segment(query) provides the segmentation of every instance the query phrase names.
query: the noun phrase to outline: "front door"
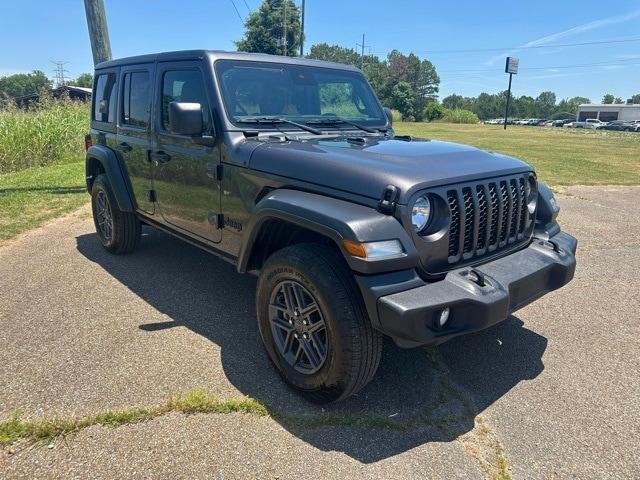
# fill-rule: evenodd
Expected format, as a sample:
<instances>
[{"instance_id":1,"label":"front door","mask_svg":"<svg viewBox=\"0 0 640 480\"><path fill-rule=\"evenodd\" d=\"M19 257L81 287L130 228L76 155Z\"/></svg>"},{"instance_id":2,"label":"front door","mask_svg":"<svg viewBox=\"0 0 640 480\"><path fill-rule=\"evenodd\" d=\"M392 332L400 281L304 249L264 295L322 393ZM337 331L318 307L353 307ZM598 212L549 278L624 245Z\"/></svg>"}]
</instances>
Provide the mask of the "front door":
<instances>
[{"instance_id":1,"label":"front door","mask_svg":"<svg viewBox=\"0 0 640 480\"><path fill-rule=\"evenodd\" d=\"M188 136L174 134L169 131L168 106L170 102L178 102L201 103L203 114L204 134L210 136L214 134L210 103L206 93L203 72L197 62L158 63L156 91L156 123L157 139L152 154L154 166L154 188L159 208L164 221L172 226L213 242L220 242L221 232L217 225L217 215L220 211L220 186L215 174L216 168L220 161L220 147L200 145Z\"/></svg>"},{"instance_id":2,"label":"front door","mask_svg":"<svg viewBox=\"0 0 640 480\"><path fill-rule=\"evenodd\" d=\"M148 153L152 145L150 124L151 114L151 105L154 68L154 64L147 64L123 68L120 73L120 90L118 112L118 127L115 148L119 151L127 170L138 209L148 214L154 214L154 205L151 194L152 184L152 168L149 160Z\"/></svg>"}]
</instances>

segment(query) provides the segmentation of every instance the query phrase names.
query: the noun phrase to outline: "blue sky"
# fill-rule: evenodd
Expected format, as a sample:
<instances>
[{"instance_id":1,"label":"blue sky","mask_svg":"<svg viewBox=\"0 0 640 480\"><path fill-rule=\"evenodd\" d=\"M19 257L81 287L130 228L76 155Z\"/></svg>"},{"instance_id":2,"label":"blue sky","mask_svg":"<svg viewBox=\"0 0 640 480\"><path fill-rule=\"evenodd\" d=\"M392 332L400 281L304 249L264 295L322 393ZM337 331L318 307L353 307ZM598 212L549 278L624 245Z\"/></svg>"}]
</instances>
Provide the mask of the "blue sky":
<instances>
[{"instance_id":1,"label":"blue sky","mask_svg":"<svg viewBox=\"0 0 640 480\"><path fill-rule=\"evenodd\" d=\"M535 95L544 90L554 90L559 98L581 95L598 102L604 93L612 93L625 99L640 91L640 2L633 0L600 1L582 0L519 2L501 0L430 2L423 0L369 1L307 0L307 46L324 41L354 48L364 32L371 52L382 55L394 48L407 53L411 51L434 62L441 77L441 98L451 93L474 95L484 91L493 93L506 88L507 79L503 71L504 57L510 53L520 58L521 73L514 79L513 94ZM188 48L234 49L233 41L242 37L243 26L230 0L105 0L114 57ZM64 60L71 77L93 69L82 0L30 0L12 1L4 0L0 18L0 75L40 68L52 77L54 66L50 60ZM241 15L258 6L260 0L234 0ZM553 46L605 41L617 42L574 46Z\"/></svg>"}]
</instances>

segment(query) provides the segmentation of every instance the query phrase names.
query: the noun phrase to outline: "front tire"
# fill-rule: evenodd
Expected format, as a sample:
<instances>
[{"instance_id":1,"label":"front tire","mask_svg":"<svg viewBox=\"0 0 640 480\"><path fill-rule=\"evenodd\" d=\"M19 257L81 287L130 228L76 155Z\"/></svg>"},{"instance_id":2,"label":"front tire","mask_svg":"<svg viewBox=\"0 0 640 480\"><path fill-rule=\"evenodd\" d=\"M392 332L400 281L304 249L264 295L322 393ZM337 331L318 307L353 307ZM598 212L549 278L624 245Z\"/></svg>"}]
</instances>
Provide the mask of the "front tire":
<instances>
[{"instance_id":1,"label":"front tire","mask_svg":"<svg viewBox=\"0 0 640 480\"><path fill-rule=\"evenodd\" d=\"M357 392L371 380L379 365L382 349L382 335L372 328L354 279L343 258L327 246L316 244L298 244L279 250L268 259L262 269L257 288L257 314L260 332L268 355L287 383L308 399L317 403L326 403L341 400Z\"/></svg>"},{"instance_id":2,"label":"front tire","mask_svg":"<svg viewBox=\"0 0 640 480\"><path fill-rule=\"evenodd\" d=\"M138 245L141 234L141 225L137 216L131 212L124 212L119 209L106 174L97 175L92 186L92 211L97 234L104 248L111 253L119 254L132 252Z\"/></svg>"}]
</instances>

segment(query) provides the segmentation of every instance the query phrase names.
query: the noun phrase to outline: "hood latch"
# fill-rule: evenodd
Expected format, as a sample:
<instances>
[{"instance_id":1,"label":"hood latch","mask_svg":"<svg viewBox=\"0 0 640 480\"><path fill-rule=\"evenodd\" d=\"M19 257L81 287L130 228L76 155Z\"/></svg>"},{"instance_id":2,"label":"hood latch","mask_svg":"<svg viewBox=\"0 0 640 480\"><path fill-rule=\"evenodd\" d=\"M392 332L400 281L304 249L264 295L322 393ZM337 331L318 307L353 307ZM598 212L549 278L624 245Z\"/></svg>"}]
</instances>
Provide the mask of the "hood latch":
<instances>
[{"instance_id":1,"label":"hood latch","mask_svg":"<svg viewBox=\"0 0 640 480\"><path fill-rule=\"evenodd\" d=\"M392 185L387 185L384 189L380 200L378 206L378 210L382 213L390 215L393 214L396 206L399 194L399 190L396 186Z\"/></svg>"}]
</instances>

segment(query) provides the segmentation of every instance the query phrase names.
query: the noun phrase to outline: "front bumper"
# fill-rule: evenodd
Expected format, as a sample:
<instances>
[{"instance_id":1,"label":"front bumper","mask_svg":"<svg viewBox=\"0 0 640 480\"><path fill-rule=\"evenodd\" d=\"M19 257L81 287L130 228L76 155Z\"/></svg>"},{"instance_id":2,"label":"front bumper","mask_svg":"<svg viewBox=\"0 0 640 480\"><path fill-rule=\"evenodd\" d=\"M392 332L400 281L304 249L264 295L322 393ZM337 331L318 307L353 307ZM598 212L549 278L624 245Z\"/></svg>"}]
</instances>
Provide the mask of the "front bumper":
<instances>
[{"instance_id":1,"label":"front bumper","mask_svg":"<svg viewBox=\"0 0 640 480\"><path fill-rule=\"evenodd\" d=\"M403 284L411 287L395 293L385 294L386 287L375 285L375 281L357 278L374 326L391 337L401 346L409 347L443 342L458 335L478 331L506 319L510 314L546 294L567 284L573 277L576 265L575 255L577 240L567 233L559 232L548 241L535 238L527 248L476 267L467 267L450 271L443 280L426 284L415 277L402 279L400 274L386 280L396 278L398 287ZM446 306L450 309L449 319L442 329L436 326L436 320Z\"/></svg>"}]
</instances>

